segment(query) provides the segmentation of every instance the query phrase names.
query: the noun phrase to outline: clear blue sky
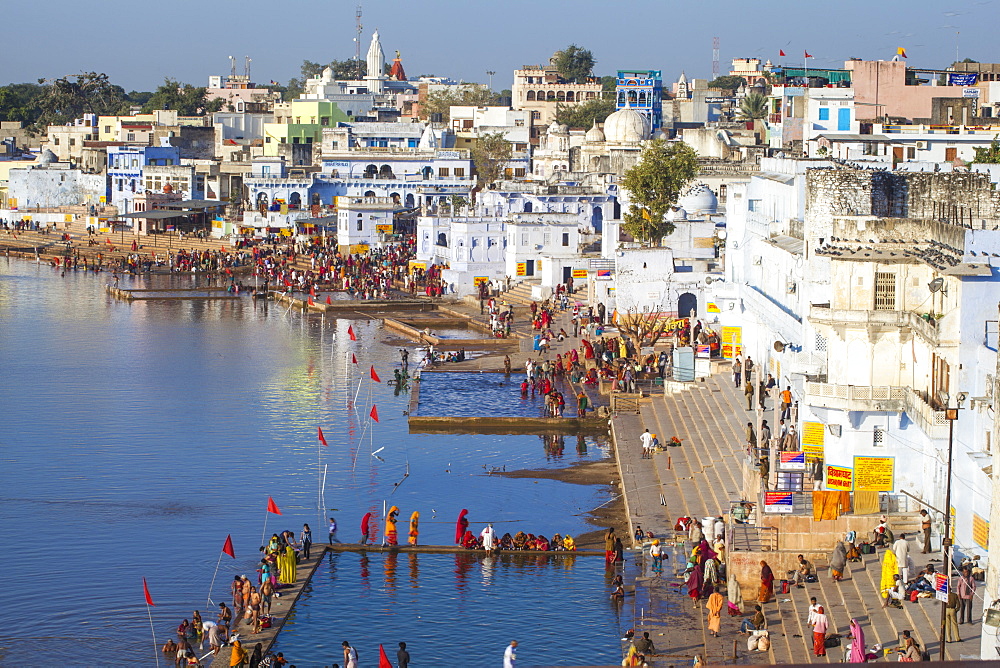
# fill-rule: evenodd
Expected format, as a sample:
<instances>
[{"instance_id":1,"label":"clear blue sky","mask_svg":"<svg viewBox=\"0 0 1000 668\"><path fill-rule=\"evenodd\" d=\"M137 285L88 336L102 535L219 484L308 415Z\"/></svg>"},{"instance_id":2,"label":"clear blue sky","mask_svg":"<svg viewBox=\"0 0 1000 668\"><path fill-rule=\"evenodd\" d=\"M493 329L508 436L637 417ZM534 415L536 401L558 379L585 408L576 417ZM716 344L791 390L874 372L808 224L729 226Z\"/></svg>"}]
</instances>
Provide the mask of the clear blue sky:
<instances>
[{"instance_id":1,"label":"clear blue sky","mask_svg":"<svg viewBox=\"0 0 1000 668\"><path fill-rule=\"evenodd\" d=\"M610 74L619 67L661 69L670 82L684 69L691 78L711 75L712 37L721 39L721 71L726 74L731 58L756 56L777 61L779 47L787 52L786 64L801 64L803 48L813 54L812 67L841 67L846 58L890 59L899 45L906 48L912 66L943 69L954 60L958 32L959 56L987 62L1000 61L992 34L1000 23L1000 0L972 0L954 4L918 0L843 0L839 3L791 0L769 2L693 1L495 0L383 0L363 3L363 58L373 29L379 28L387 59L400 49L408 75L435 74L485 83L487 70L495 70L494 89L510 87L514 68L547 61L552 52L573 42L592 51L597 59L597 74ZM113 81L128 89L152 90L167 76L202 86L210 74L228 74L230 56L252 58L252 77L256 82L285 81L297 75L302 60L325 61L354 57L354 0L317 2L304 0L175 0L165 3L106 0L91 2L7 0L4 4L5 30L15 39L0 42L0 83L32 81L90 70L107 72Z\"/></svg>"}]
</instances>

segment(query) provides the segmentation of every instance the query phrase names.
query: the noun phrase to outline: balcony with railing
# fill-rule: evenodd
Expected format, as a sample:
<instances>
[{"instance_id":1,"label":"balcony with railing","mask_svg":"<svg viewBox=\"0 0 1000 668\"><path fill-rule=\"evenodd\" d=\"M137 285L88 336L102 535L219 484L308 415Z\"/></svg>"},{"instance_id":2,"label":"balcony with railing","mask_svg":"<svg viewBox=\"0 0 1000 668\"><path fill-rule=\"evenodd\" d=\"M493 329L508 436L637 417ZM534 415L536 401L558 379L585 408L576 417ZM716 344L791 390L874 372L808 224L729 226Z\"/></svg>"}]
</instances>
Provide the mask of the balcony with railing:
<instances>
[{"instance_id":1,"label":"balcony with railing","mask_svg":"<svg viewBox=\"0 0 1000 668\"><path fill-rule=\"evenodd\" d=\"M872 412L904 412L925 433L932 438L946 436L947 421L944 412L929 404L921 394L908 387L892 386L870 386L807 382L805 386L805 403L811 406L829 408L847 411Z\"/></svg>"},{"instance_id":2,"label":"balcony with railing","mask_svg":"<svg viewBox=\"0 0 1000 668\"><path fill-rule=\"evenodd\" d=\"M865 327L871 329L910 329L923 338L929 345L938 346L940 337L936 321L912 311L896 310L858 310L836 309L814 306L810 310L810 322L832 326L846 326Z\"/></svg>"}]
</instances>

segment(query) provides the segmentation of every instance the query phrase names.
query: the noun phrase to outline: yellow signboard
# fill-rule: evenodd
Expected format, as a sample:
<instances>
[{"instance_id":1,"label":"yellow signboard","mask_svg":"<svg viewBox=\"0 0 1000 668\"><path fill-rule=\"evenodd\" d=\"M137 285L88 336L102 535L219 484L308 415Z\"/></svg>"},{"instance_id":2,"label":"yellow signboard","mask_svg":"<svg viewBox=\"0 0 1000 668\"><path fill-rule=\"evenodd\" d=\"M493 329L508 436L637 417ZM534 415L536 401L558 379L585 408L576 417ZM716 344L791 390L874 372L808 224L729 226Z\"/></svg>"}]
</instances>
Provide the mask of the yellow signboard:
<instances>
[{"instance_id":1,"label":"yellow signboard","mask_svg":"<svg viewBox=\"0 0 1000 668\"><path fill-rule=\"evenodd\" d=\"M890 492L894 491L894 457L864 457L854 456L854 491L869 491Z\"/></svg>"},{"instance_id":2,"label":"yellow signboard","mask_svg":"<svg viewBox=\"0 0 1000 668\"><path fill-rule=\"evenodd\" d=\"M426 262L421 262L410 260L409 263L409 267L411 271L417 269L422 270L426 270Z\"/></svg>"},{"instance_id":3,"label":"yellow signboard","mask_svg":"<svg viewBox=\"0 0 1000 668\"><path fill-rule=\"evenodd\" d=\"M516 266L516 276L527 276L527 266L525 262L519 262Z\"/></svg>"},{"instance_id":4,"label":"yellow signboard","mask_svg":"<svg viewBox=\"0 0 1000 668\"><path fill-rule=\"evenodd\" d=\"M851 491L853 487L853 472L850 468L835 466L827 466L827 488L830 490Z\"/></svg>"},{"instance_id":5,"label":"yellow signboard","mask_svg":"<svg viewBox=\"0 0 1000 668\"><path fill-rule=\"evenodd\" d=\"M721 311L717 305L713 302L707 302L706 309L708 313L721 313Z\"/></svg>"},{"instance_id":6,"label":"yellow signboard","mask_svg":"<svg viewBox=\"0 0 1000 668\"><path fill-rule=\"evenodd\" d=\"M8 208L14 210L18 209L17 202L17 198L8 198Z\"/></svg>"},{"instance_id":7,"label":"yellow signboard","mask_svg":"<svg viewBox=\"0 0 1000 668\"><path fill-rule=\"evenodd\" d=\"M107 198L105 195L101 195L100 197L100 201L101 203L105 203L107 202Z\"/></svg>"},{"instance_id":8,"label":"yellow signboard","mask_svg":"<svg viewBox=\"0 0 1000 668\"><path fill-rule=\"evenodd\" d=\"M572 277L575 279L584 279L588 277L588 271L585 269L572 269Z\"/></svg>"},{"instance_id":9,"label":"yellow signboard","mask_svg":"<svg viewBox=\"0 0 1000 668\"><path fill-rule=\"evenodd\" d=\"M69 223L73 221L73 215L71 214L64 214L64 222L65 222Z\"/></svg>"},{"instance_id":10,"label":"yellow signboard","mask_svg":"<svg viewBox=\"0 0 1000 668\"><path fill-rule=\"evenodd\" d=\"M803 451L809 456L817 456L822 457L824 450L824 424L816 422L804 422L802 427L801 442Z\"/></svg>"},{"instance_id":11,"label":"yellow signboard","mask_svg":"<svg viewBox=\"0 0 1000 668\"><path fill-rule=\"evenodd\" d=\"M742 356L742 327L736 326L729 326L721 328L722 346L722 354L724 359L734 359L738 356Z\"/></svg>"},{"instance_id":12,"label":"yellow signboard","mask_svg":"<svg viewBox=\"0 0 1000 668\"><path fill-rule=\"evenodd\" d=\"M972 526L972 537L975 542L984 549L988 549L989 528L990 522L983 518L977 514L973 513Z\"/></svg>"},{"instance_id":13,"label":"yellow signboard","mask_svg":"<svg viewBox=\"0 0 1000 668\"><path fill-rule=\"evenodd\" d=\"M735 345L731 343L724 343L722 346L722 354L724 359L734 359L738 356L742 356L743 350L741 345Z\"/></svg>"},{"instance_id":14,"label":"yellow signboard","mask_svg":"<svg viewBox=\"0 0 1000 668\"><path fill-rule=\"evenodd\" d=\"M374 227L376 227L376 232L378 233L393 234L393 224L378 224Z\"/></svg>"},{"instance_id":15,"label":"yellow signboard","mask_svg":"<svg viewBox=\"0 0 1000 668\"><path fill-rule=\"evenodd\" d=\"M363 254L368 252L371 247L367 244L353 244L349 246L349 254Z\"/></svg>"},{"instance_id":16,"label":"yellow signboard","mask_svg":"<svg viewBox=\"0 0 1000 668\"><path fill-rule=\"evenodd\" d=\"M473 278L474 285L478 286L482 284L488 283L490 279L488 276L477 276Z\"/></svg>"}]
</instances>

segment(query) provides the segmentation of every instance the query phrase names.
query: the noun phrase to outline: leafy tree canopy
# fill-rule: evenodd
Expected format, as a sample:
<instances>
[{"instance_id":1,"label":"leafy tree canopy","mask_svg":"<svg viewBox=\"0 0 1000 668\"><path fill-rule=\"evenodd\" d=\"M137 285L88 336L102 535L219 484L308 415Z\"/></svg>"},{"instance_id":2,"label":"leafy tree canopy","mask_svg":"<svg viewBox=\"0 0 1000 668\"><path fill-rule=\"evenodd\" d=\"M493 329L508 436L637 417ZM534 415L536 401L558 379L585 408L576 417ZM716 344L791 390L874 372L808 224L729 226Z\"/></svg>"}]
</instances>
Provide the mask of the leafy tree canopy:
<instances>
[{"instance_id":1,"label":"leafy tree canopy","mask_svg":"<svg viewBox=\"0 0 1000 668\"><path fill-rule=\"evenodd\" d=\"M745 84L745 80L743 77L735 75L725 75L717 77L708 83L708 87L735 91Z\"/></svg>"},{"instance_id":2,"label":"leafy tree canopy","mask_svg":"<svg viewBox=\"0 0 1000 668\"><path fill-rule=\"evenodd\" d=\"M621 186L630 193L630 207L623 215L625 230L637 240L649 243L671 233L674 229L674 224L664 219L670 208L676 204L681 191L698 173L697 155L690 146L682 142L673 142L657 139L651 141L644 147L641 161L624 173Z\"/></svg>"},{"instance_id":3,"label":"leafy tree canopy","mask_svg":"<svg viewBox=\"0 0 1000 668\"><path fill-rule=\"evenodd\" d=\"M40 112L35 122L40 128L49 125L63 125L90 113L98 115L120 115L128 112L129 105L124 89L111 83L105 73L85 72L53 80L41 80L45 84L43 95L37 100Z\"/></svg>"},{"instance_id":4,"label":"leafy tree canopy","mask_svg":"<svg viewBox=\"0 0 1000 668\"><path fill-rule=\"evenodd\" d=\"M485 106L494 105L499 101L499 96L488 88L488 86L480 84L464 84L466 85L453 86L429 93L425 100L421 102L420 115L421 119L428 119L433 113L441 113L444 121L450 121L450 106Z\"/></svg>"},{"instance_id":5,"label":"leafy tree canopy","mask_svg":"<svg viewBox=\"0 0 1000 668\"><path fill-rule=\"evenodd\" d=\"M616 109L616 102L612 99L593 99L582 103L566 105L557 104L555 119L557 123L572 127L589 129L595 122L601 123Z\"/></svg>"},{"instance_id":6,"label":"leafy tree canopy","mask_svg":"<svg viewBox=\"0 0 1000 668\"><path fill-rule=\"evenodd\" d=\"M505 139L501 131L480 136L471 150L471 154L477 174L477 183L480 188L485 188L499 180L512 156L512 144Z\"/></svg>"},{"instance_id":7,"label":"leafy tree canopy","mask_svg":"<svg viewBox=\"0 0 1000 668\"><path fill-rule=\"evenodd\" d=\"M175 80L168 77L164 82L150 97L143 107L143 112L147 113L157 110L165 109L176 110L181 116L199 116L218 111L222 107L224 100L218 99L207 102L204 100L206 91L205 87L196 87L189 84L182 84Z\"/></svg>"},{"instance_id":8,"label":"leafy tree canopy","mask_svg":"<svg viewBox=\"0 0 1000 668\"><path fill-rule=\"evenodd\" d=\"M975 148L975 157L973 162L977 163L1000 164L1000 135L995 135L989 147Z\"/></svg>"},{"instance_id":9,"label":"leafy tree canopy","mask_svg":"<svg viewBox=\"0 0 1000 668\"><path fill-rule=\"evenodd\" d=\"M737 114L739 120L756 120L768 118L768 98L760 92L752 91L745 96L740 102Z\"/></svg>"},{"instance_id":10,"label":"leafy tree canopy","mask_svg":"<svg viewBox=\"0 0 1000 668\"><path fill-rule=\"evenodd\" d=\"M0 88L0 121L7 122L20 122L27 126L34 124L41 113L39 102L40 98L46 93L43 86L31 83L22 83L20 84L10 84Z\"/></svg>"},{"instance_id":11,"label":"leafy tree canopy","mask_svg":"<svg viewBox=\"0 0 1000 668\"><path fill-rule=\"evenodd\" d=\"M590 50L579 48L576 44L572 44L567 47L554 53L550 61L556 68L562 78L569 82L581 83L591 76L593 68L596 62Z\"/></svg>"},{"instance_id":12,"label":"leafy tree canopy","mask_svg":"<svg viewBox=\"0 0 1000 668\"><path fill-rule=\"evenodd\" d=\"M602 87L602 92L609 92L614 93L617 89L617 76L602 76L600 79Z\"/></svg>"}]
</instances>

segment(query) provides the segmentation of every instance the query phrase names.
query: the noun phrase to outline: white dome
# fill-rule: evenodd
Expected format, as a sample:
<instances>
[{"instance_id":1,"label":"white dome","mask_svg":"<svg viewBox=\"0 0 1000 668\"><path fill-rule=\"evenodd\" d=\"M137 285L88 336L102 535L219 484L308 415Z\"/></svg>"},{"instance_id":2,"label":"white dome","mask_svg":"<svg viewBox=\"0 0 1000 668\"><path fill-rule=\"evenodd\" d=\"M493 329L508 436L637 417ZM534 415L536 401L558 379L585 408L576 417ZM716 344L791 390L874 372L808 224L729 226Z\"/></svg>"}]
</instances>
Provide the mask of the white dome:
<instances>
[{"instance_id":1,"label":"white dome","mask_svg":"<svg viewBox=\"0 0 1000 668\"><path fill-rule=\"evenodd\" d=\"M333 69L328 66L322 72L321 80L324 82L331 82L333 79Z\"/></svg>"},{"instance_id":2,"label":"white dome","mask_svg":"<svg viewBox=\"0 0 1000 668\"><path fill-rule=\"evenodd\" d=\"M597 143L605 141L605 134L598 126L595 119L592 129L588 130L585 136L585 143Z\"/></svg>"},{"instance_id":3,"label":"white dome","mask_svg":"<svg viewBox=\"0 0 1000 668\"><path fill-rule=\"evenodd\" d=\"M58 158L55 153L50 150L51 149L46 148L41 152L36 164L50 164L58 162Z\"/></svg>"},{"instance_id":4,"label":"white dome","mask_svg":"<svg viewBox=\"0 0 1000 668\"><path fill-rule=\"evenodd\" d=\"M604 125L604 134L608 142L633 143L649 139L651 130L650 123L642 114L630 109L620 109L606 118Z\"/></svg>"},{"instance_id":5,"label":"white dome","mask_svg":"<svg viewBox=\"0 0 1000 668\"><path fill-rule=\"evenodd\" d=\"M689 211L697 213L708 214L717 213L718 201L716 196L713 192L706 184L700 182L694 184L684 191L678 201L678 205Z\"/></svg>"}]
</instances>

